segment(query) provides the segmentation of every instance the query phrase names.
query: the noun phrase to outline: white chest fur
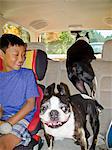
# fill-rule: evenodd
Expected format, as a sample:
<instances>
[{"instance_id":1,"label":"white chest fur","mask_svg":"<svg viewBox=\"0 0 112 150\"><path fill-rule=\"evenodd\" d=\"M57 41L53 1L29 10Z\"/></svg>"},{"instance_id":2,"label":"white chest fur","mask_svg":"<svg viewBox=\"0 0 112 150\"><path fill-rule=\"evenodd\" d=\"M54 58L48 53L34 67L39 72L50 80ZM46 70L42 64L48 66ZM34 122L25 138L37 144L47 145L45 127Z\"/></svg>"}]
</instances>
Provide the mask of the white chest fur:
<instances>
[{"instance_id":1,"label":"white chest fur","mask_svg":"<svg viewBox=\"0 0 112 150\"><path fill-rule=\"evenodd\" d=\"M64 123L61 127L55 128L51 128L46 125L45 126L45 130L47 134L48 132L48 134L53 136L55 139L66 138L72 138L73 139L74 132L75 128L75 124L74 115L72 111L69 119L65 124Z\"/></svg>"}]
</instances>

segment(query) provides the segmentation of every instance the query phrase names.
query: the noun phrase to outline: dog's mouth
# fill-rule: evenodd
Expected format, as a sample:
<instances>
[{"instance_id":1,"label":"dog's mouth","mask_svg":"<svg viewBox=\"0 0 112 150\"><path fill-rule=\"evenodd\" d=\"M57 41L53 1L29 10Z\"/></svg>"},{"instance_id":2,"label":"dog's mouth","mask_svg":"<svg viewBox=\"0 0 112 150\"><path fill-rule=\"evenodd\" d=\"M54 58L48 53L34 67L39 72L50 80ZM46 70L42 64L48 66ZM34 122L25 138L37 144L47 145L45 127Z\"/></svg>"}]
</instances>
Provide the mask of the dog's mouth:
<instances>
[{"instance_id":1,"label":"dog's mouth","mask_svg":"<svg viewBox=\"0 0 112 150\"><path fill-rule=\"evenodd\" d=\"M44 123L49 127L52 128L56 128L60 127L68 121L68 118L67 120L63 122L59 121L52 121Z\"/></svg>"}]
</instances>

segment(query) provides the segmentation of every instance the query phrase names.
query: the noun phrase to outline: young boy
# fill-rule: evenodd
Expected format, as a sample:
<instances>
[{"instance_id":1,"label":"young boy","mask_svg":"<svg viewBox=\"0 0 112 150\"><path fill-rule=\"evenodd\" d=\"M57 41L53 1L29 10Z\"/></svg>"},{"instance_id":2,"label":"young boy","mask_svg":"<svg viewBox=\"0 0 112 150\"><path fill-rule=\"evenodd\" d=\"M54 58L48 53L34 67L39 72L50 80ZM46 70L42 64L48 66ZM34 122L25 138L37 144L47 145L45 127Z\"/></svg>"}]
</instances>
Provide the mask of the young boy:
<instances>
[{"instance_id":1,"label":"young boy","mask_svg":"<svg viewBox=\"0 0 112 150\"><path fill-rule=\"evenodd\" d=\"M25 60L26 49L25 43L18 37L14 35L10 34L4 34L0 39L0 58L2 59L3 65L3 69L0 73L0 113L1 119L0 117L1 123L1 133L5 126L9 125L10 129L11 130L4 134L1 134L0 139L0 150L13 150L13 148L19 144L26 146L28 145L31 139L30 135L27 129L27 127L33 116L35 112L35 99L38 95L37 87L33 72L29 69L21 68Z\"/></svg>"}]
</instances>

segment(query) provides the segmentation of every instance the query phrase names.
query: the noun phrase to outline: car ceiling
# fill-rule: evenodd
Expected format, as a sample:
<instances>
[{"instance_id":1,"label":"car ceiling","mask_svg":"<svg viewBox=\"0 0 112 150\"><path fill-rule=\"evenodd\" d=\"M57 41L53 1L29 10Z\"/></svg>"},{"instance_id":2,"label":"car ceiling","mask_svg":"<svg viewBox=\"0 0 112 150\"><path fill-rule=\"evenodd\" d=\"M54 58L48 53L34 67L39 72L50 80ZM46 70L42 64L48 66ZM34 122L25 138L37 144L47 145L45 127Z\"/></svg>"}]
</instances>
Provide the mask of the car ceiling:
<instances>
[{"instance_id":1,"label":"car ceiling","mask_svg":"<svg viewBox=\"0 0 112 150\"><path fill-rule=\"evenodd\" d=\"M2 27L5 22L9 21L22 26L30 30L31 31L37 32L56 31L79 30L98 29L112 29L112 0L0 0L0 28Z\"/></svg>"}]
</instances>

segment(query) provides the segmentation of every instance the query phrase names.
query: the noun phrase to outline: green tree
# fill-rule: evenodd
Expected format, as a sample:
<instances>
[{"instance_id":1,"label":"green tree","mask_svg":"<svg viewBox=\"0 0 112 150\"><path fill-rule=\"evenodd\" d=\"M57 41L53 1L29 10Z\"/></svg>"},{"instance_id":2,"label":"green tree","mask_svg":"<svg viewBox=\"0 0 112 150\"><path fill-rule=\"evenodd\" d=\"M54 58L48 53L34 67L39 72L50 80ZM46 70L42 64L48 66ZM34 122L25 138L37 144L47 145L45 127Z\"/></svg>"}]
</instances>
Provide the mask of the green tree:
<instances>
[{"instance_id":1,"label":"green tree","mask_svg":"<svg viewBox=\"0 0 112 150\"><path fill-rule=\"evenodd\" d=\"M66 53L69 46L74 42L74 38L72 36L70 32L64 31L66 32L60 32L59 34L59 38L55 41L50 42L46 42L47 52L49 54L65 54Z\"/></svg>"},{"instance_id":2,"label":"green tree","mask_svg":"<svg viewBox=\"0 0 112 150\"><path fill-rule=\"evenodd\" d=\"M108 36L105 38L105 41L111 39L112 39L112 35Z\"/></svg>"},{"instance_id":3,"label":"green tree","mask_svg":"<svg viewBox=\"0 0 112 150\"><path fill-rule=\"evenodd\" d=\"M90 38L90 43L99 42L104 42L105 40L105 39L101 34L101 33L96 32L98 31L92 30L89 32Z\"/></svg>"}]
</instances>

